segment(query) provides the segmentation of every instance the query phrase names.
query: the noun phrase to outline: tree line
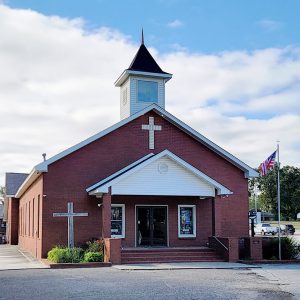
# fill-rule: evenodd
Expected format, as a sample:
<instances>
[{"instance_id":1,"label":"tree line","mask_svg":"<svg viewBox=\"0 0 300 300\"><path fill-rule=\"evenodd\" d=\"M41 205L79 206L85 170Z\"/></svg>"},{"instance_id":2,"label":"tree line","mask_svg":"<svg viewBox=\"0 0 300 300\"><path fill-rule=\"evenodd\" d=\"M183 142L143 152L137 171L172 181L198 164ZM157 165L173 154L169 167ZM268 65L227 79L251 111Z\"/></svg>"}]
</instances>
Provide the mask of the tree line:
<instances>
[{"instance_id":1,"label":"tree line","mask_svg":"<svg viewBox=\"0 0 300 300\"><path fill-rule=\"evenodd\" d=\"M300 214L300 168L295 167L291 166L285 166L280 169L280 183L281 213L281 217L286 220L296 220L298 212ZM255 208L254 194L256 195L257 203L257 208L265 211L273 213L277 216L277 175L278 167L276 164L275 167L271 172L270 170L266 176L251 179L249 183L250 204L250 208ZM256 193L255 193L255 185L256 187Z\"/></svg>"}]
</instances>

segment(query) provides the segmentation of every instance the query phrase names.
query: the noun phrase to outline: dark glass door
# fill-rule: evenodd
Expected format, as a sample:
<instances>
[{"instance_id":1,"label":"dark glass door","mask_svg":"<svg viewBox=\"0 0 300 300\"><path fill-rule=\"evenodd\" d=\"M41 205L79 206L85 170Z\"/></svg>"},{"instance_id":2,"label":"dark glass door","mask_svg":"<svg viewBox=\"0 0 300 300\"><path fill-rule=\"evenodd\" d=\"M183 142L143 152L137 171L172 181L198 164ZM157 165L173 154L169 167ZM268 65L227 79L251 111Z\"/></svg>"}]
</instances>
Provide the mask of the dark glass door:
<instances>
[{"instance_id":1,"label":"dark glass door","mask_svg":"<svg viewBox=\"0 0 300 300\"><path fill-rule=\"evenodd\" d=\"M137 211L137 246L147 247L148 246L167 246L167 207L157 206L152 206L148 207L144 206L136 207Z\"/></svg>"}]
</instances>

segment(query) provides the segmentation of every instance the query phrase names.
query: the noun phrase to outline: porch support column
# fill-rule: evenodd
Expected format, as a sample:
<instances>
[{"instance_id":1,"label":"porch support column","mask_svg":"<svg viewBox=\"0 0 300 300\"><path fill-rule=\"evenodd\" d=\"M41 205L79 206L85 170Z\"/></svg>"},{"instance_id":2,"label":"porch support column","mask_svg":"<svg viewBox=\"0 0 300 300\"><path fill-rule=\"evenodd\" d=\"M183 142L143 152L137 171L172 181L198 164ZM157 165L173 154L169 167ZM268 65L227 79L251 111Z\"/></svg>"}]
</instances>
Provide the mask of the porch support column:
<instances>
[{"instance_id":1,"label":"porch support column","mask_svg":"<svg viewBox=\"0 0 300 300\"><path fill-rule=\"evenodd\" d=\"M217 195L213 198L213 218L212 218L214 223L213 227L214 235L217 236L223 236L222 227L222 223L221 225L222 219L222 209L221 204L222 206L221 200L222 202L221 196Z\"/></svg>"},{"instance_id":2,"label":"porch support column","mask_svg":"<svg viewBox=\"0 0 300 300\"><path fill-rule=\"evenodd\" d=\"M110 188L108 193L103 195L102 202L102 237L105 238L110 238L111 236L111 197L112 199L111 192L111 191Z\"/></svg>"}]
</instances>

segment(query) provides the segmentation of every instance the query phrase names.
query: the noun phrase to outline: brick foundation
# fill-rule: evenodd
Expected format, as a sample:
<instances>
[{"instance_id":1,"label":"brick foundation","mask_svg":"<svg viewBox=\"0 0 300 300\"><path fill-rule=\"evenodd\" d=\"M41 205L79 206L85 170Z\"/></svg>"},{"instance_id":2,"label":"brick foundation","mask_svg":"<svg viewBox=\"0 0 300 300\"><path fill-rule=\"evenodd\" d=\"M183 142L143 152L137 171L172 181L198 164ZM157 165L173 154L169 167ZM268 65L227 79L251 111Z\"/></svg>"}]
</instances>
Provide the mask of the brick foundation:
<instances>
[{"instance_id":1,"label":"brick foundation","mask_svg":"<svg viewBox=\"0 0 300 300\"><path fill-rule=\"evenodd\" d=\"M210 237L209 240L209 244L211 248L215 249L218 254L223 257L226 261L231 262L235 262L239 260L239 239L234 237L217 237L217 239L213 238L215 237Z\"/></svg>"},{"instance_id":2,"label":"brick foundation","mask_svg":"<svg viewBox=\"0 0 300 300\"><path fill-rule=\"evenodd\" d=\"M263 259L262 242L262 238L260 237L248 237L244 239L245 241L245 248L247 249L251 260L261 260Z\"/></svg>"},{"instance_id":3,"label":"brick foundation","mask_svg":"<svg viewBox=\"0 0 300 300\"><path fill-rule=\"evenodd\" d=\"M104 241L104 262L109 263L107 262L111 262L113 264L120 264L121 262L121 239L113 238L105 238Z\"/></svg>"}]
</instances>

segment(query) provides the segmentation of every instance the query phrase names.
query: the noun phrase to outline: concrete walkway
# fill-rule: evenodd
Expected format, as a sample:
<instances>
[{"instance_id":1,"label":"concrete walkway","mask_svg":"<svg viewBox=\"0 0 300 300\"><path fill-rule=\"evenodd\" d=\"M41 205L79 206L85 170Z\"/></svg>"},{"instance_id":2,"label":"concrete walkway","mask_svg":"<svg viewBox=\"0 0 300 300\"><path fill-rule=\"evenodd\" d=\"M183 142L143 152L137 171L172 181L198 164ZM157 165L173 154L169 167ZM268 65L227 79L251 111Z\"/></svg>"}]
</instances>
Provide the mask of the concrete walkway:
<instances>
[{"instance_id":1,"label":"concrete walkway","mask_svg":"<svg viewBox=\"0 0 300 300\"><path fill-rule=\"evenodd\" d=\"M185 262L183 263L163 263L141 264L133 264L115 265L112 267L122 270L166 270L187 269L244 269L261 268L256 265L248 265L239 263L217 262Z\"/></svg>"},{"instance_id":2,"label":"concrete walkway","mask_svg":"<svg viewBox=\"0 0 300 300\"><path fill-rule=\"evenodd\" d=\"M49 267L45 265L33 257L27 252L21 250L18 246L10 245L0 245L0 271L3 270L9 270L28 269L47 268Z\"/></svg>"},{"instance_id":3,"label":"concrete walkway","mask_svg":"<svg viewBox=\"0 0 300 300\"><path fill-rule=\"evenodd\" d=\"M296 299L300 299L300 264L262 264L260 269L253 270L253 272L260 276L263 276L271 282L278 284L282 291L288 292L294 295Z\"/></svg>"}]
</instances>

